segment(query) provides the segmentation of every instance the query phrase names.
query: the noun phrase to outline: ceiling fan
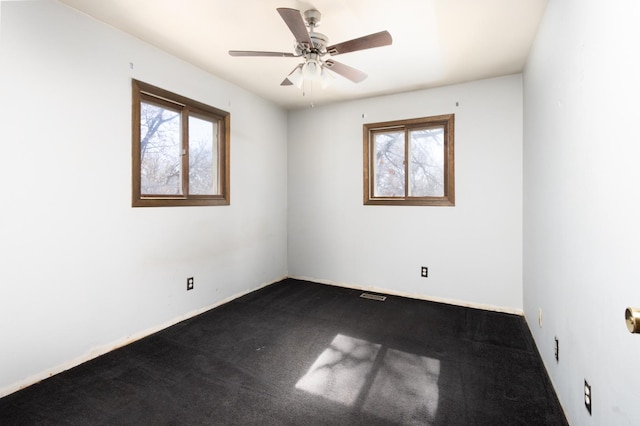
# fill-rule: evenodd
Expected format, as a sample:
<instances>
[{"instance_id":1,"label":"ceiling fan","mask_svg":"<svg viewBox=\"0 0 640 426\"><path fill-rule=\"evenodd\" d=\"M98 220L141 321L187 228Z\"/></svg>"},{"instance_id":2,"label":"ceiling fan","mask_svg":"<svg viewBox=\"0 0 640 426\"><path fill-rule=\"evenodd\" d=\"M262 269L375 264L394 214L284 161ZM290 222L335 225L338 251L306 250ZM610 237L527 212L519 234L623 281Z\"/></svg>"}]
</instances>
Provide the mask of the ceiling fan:
<instances>
[{"instance_id":1,"label":"ceiling fan","mask_svg":"<svg viewBox=\"0 0 640 426\"><path fill-rule=\"evenodd\" d=\"M300 10L288 8L277 8L278 12L293 34L296 40L294 53L284 52L250 51L230 50L229 55L234 56L261 57L301 57L305 59L282 81L281 86L295 85L300 87L305 79L315 80L320 79L324 82L334 77L325 71L330 70L356 83L360 82L367 78L367 74L357 69L330 59L324 59L327 55L331 57L341 54L392 44L392 38L388 31L383 31L340 43L328 46L328 37L314 30L319 24L321 15L319 11L311 9L304 12L304 21Z\"/></svg>"}]
</instances>

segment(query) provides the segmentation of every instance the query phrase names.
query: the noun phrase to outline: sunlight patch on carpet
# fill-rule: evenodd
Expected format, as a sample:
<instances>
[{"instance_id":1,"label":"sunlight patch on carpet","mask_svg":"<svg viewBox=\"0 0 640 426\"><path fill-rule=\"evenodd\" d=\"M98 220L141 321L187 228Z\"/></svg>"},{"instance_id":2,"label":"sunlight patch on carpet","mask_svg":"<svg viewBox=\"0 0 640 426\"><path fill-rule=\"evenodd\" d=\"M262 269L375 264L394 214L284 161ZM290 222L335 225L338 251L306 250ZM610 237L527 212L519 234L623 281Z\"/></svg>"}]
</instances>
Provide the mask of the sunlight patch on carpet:
<instances>
[{"instance_id":1,"label":"sunlight patch on carpet","mask_svg":"<svg viewBox=\"0 0 640 426\"><path fill-rule=\"evenodd\" d=\"M314 395L320 396L381 418L397 421L401 419L403 424L423 424L434 419L437 411L439 394L438 381L440 374L440 360L421 356L385 347L379 344L338 334L331 343L318 357L304 376L296 383L295 387Z\"/></svg>"}]
</instances>

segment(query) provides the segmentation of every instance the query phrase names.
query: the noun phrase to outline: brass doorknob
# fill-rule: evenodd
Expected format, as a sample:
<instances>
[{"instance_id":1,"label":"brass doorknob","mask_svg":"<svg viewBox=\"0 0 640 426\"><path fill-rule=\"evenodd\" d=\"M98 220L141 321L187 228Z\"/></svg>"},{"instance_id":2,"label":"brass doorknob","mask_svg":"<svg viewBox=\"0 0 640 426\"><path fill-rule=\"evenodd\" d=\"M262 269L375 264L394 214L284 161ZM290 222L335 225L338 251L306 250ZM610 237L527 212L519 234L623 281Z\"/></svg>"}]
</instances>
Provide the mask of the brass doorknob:
<instances>
[{"instance_id":1,"label":"brass doorknob","mask_svg":"<svg viewBox=\"0 0 640 426\"><path fill-rule=\"evenodd\" d=\"M626 309L625 314L626 323L628 330L632 333L640 333L640 308L635 308L630 307Z\"/></svg>"}]
</instances>

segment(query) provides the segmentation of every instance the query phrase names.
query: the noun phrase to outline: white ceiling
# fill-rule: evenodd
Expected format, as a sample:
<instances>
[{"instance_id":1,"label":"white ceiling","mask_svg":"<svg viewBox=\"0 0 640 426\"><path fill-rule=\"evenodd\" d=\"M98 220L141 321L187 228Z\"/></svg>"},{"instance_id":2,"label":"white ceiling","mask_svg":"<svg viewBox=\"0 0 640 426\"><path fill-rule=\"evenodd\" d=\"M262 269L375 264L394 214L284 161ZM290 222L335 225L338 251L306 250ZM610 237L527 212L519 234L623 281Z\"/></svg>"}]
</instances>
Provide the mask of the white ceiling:
<instances>
[{"instance_id":1,"label":"white ceiling","mask_svg":"<svg viewBox=\"0 0 640 426\"><path fill-rule=\"evenodd\" d=\"M60 0L68 5L164 50L232 83L247 89L288 109L439 86L511 74L522 71L547 0L217 0ZM304 91L293 86L283 87L279 84L301 62L299 58L262 57L230 57L228 50L258 50L292 52L295 39L276 10L280 6L303 11L314 8L322 13L321 23L315 30L328 36L330 45L388 29L393 38L393 45L338 55L335 60L366 72L369 78L357 84L338 76L329 88L322 89L316 85L305 84Z\"/></svg>"}]
</instances>

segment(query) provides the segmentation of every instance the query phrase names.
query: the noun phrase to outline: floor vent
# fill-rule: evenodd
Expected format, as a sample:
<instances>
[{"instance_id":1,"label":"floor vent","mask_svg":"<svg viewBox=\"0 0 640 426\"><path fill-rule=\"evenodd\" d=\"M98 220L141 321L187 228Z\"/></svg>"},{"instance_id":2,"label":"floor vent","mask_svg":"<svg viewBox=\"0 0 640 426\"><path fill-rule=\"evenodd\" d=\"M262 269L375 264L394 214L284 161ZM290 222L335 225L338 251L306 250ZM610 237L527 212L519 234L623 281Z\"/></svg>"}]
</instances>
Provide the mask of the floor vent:
<instances>
[{"instance_id":1,"label":"floor vent","mask_svg":"<svg viewBox=\"0 0 640 426\"><path fill-rule=\"evenodd\" d=\"M362 298L380 301L384 301L386 300L386 296L377 295L368 293L363 293L359 296Z\"/></svg>"}]
</instances>

